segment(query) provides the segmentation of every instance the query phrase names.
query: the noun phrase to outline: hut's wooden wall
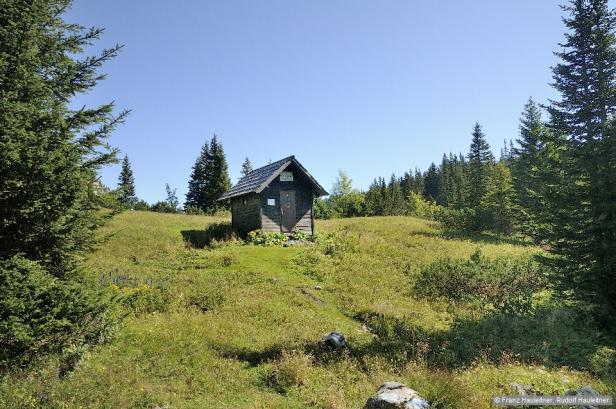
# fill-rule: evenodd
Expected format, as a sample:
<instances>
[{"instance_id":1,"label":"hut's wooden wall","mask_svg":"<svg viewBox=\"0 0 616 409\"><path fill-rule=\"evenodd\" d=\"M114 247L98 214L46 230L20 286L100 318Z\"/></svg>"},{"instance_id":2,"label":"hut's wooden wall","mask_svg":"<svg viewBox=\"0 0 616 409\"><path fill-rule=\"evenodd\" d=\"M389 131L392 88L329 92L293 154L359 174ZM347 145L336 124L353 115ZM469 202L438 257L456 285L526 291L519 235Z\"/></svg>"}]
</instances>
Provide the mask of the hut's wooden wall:
<instances>
[{"instance_id":1,"label":"hut's wooden wall","mask_svg":"<svg viewBox=\"0 0 616 409\"><path fill-rule=\"evenodd\" d=\"M295 201L296 209L294 230L301 230L306 232L312 234L313 200L313 194L312 187L306 179L304 175L292 166L285 170L293 172L294 176L293 182L281 182L279 177L272 181L268 187L261 192L261 228L267 232L281 232L280 190L295 190ZM275 199L275 206L268 205L268 199Z\"/></svg>"},{"instance_id":2,"label":"hut's wooden wall","mask_svg":"<svg viewBox=\"0 0 616 409\"><path fill-rule=\"evenodd\" d=\"M260 197L259 195L255 193L232 199L231 205L232 207L232 221L234 229L241 233L244 233L261 228Z\"/></svg>"}]
</instances>

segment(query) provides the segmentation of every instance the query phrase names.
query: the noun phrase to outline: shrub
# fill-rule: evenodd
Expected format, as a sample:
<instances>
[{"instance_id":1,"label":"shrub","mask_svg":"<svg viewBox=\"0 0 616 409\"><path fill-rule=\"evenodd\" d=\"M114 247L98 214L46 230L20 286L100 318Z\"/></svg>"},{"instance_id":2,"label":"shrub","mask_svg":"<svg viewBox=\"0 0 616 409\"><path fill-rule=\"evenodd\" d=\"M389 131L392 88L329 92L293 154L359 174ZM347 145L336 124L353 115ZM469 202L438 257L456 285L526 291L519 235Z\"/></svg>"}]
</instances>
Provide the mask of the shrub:
<instances>
[{"instance_id":1,"label":"shrub","mask_svg":"<svg viewBox=\"0 0 616 409\"><path fill-rule=\"evenodd\" d=\"M470 208L454 209L443 207L439 207L433 214L434 219L442 225L446 229L460 231L464 231L477 232L483 230L485 226L485 221L478 210Z\"/></svg>"},{"instance_id":2,"label":"shrub","mask_svg":"<svg viewBox=\"0 0 616 409\"><path fill-rule=\"evenodd\" d=\"M313 212L314 210L314 217L317 219L331 219L334 215L334 211L333 206L330 200L320 198L316 198L314 201Z\"/></svg>"},{"instance_id":3,"label":"shrub","mask_svg":"<svg viewBox=\"0 0 616 409\"><path fill-rule=\"evenodd\" d=\"M535 293L544 288L546 284L545 276L540 270L539 264L531 259L490 259L483 257L478 251L466 260L459 260L448 258L439 259L423 269L414 285L416 294L432 297L436 296L445 297L454 301L479 301L485 307L491 307L499 311L507 313L519 313L531 310Z\"/></svg>"},{"instance_id":4,"label":"shrub","mask_svg":"<svg viewBox=\"0 0 616 409\"><path fill-rule=\"evenodd\" d=\"M177 213L177 208L170 204L166 201L160 201L151 206L150 210L155 212L164 213Z\"/></svg>"},{"instance_id":5,"label":"shrub","mask_svg":"<svg viewBox=\"0 0 616 409\"><path fill-rule=\"evenodd\" d=\"M598 348L596 352L592 355L591 360L591 366L593 371L600 376L612 379L616 379L616 350L606 346Z\"/></svg>"},{"instance_id":6,"label":"shrub","mask_svg":"<svg viewBox=\"0 0 616 409\"><path fill-rule=\"evenodd\" d=\"M422 195L411 191L407 198L407 214L414 216L428 218L433 218L435 213L441 208L432 202L425 200Z\"/></svg>"},{"instance_id":7,"label":"shrub","mask_svg":"<svg viewBox=\"0 0 616 409\"><path fill-rule=\"evenodd\" d=\"M0 261L0 364L28 364L41 354L60 352L68 348L78 349L85 344L102 342L110 333L116 322L113 316L112 304L100 292L90 289L75 272L74 277L55 278L38 263L19 256L15 256L7 260Z\"/></svg>"},{"instance_id":8,"label":"shrub","mask_svg":"<svg viewBox=\"0 0 616 409\"><path fill-rule=\"evenodd\" d=\"M312 239L312 236L305 232L306 231L299 230L295 230L291 233L290 238L292 240L303 241L307 241Z\"/></svg>"},{"instance_id":9,"label":"shrub","mask_svg":"<svg viewBox=\"0 0 616 409\"><path fill-rule=\"evenodd\" d=\"M270 246L278 246L283 244L287 242L288 238L285 234L277 232L275 233L266 233L260 230L256 230L248 233L246 240L247 243L255 245Z\"/></svg>"},{"instance_id":10,"label":"shrub","mask_svg":"<svg viewBox=\"0 0 616 409\"><path fill-rule=\"evenodd\" d=\"M146 211L150 210L150 206L149 205L146 201L142 200L140 200L136 202L133 208L134 210L141 211Z\"/></svg>"}]
</instances>

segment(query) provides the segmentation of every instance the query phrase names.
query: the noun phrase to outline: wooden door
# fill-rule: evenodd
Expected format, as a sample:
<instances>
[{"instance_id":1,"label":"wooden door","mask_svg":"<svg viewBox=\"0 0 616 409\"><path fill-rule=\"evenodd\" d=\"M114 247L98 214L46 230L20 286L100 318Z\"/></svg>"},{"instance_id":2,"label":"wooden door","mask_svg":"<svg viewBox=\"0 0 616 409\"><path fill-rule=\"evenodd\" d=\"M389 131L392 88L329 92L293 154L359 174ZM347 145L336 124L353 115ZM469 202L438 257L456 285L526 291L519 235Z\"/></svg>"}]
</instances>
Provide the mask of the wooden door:
<instances>
[{"instance_id":1,"label":"wooden door","mask_svg":"<svg viewBox=\"0 0 616 409\"><path fill-rule=\"evenodd\" d=\"M281 191L280 194L281 220L281 228L282 232L291 232L295 226L296 222L296 212L295 195L295 191Z\"/></svg>"}]
</instances>

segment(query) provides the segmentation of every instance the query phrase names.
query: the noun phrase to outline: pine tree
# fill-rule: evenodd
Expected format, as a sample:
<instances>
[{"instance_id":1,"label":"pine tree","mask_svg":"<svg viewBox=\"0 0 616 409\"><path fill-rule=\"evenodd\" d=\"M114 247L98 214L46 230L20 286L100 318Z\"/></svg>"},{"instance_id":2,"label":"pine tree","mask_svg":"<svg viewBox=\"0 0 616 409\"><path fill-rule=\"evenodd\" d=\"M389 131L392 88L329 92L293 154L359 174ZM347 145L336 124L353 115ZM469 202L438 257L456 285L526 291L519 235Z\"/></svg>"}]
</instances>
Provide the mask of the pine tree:
<instances>
[{"instance_id":1,"label":"pine tree","mask_svg":"<svg viewBox=\"0 0 616 409\"><path fill-rule=\"evenodd\" d=\"M209 143L206 141L203 146L200 153L193 166L190 178L188 184L188 191L186 195L185 208L190 208L199 209L203 211L207 208L205 202L204 191L206 184L206 168L208 164L209 152Z\"/></svg>"},{"instance_id":2,"label":"pine tree","mask_svg":"<svg viewBox=\"0 0 616 409\"><path fill-rule=\"evenodd\" d=\"M397 177L393 173L388 184L387 195L388 197L386 214L393 215L399 215L404 213L405 209L405 203L401 188L400 183Z\"/></svg>"},{"instance_id":3,"label":"pine tree","mask_svg":"<svg viewBox=\"0 0 616 409\"><path fill-rule=\"evenodd\" d=\"M494 157L480 125L476 123L472 133L472 141L468 157L468 206L474 208L479 206L486 192L486 185L490 167L494 164Z\"/></svg>"},{"instance_id":4,"label":"pine tree","mask_svg":"<svg viewBox=\"0 0 616 409\"><path fill-rule=\"evenodd\" d=\"M48 352L62 351L66 347L79 348L88 341L102 337L106 306L94 291L88 289L79 271L77 255L92 244L94 230L102 221L96 200L97 174L100 167L115 161L116 150L108 148L106 140L117 124L123 120L127 112L114 116L113 104L73 109L74 96L90 92L104 76L98 72L102 65L117 55L120 46L104 50L97 56L83 56L84 50L99 38L103 30L98 28L89 29L63 20L71 1L40 0L36 2L21 1L3 2L0 6L0 297L0 345L0 366L4 367L7 360L27 360Z\"/></svg>"},{"instance_id":5,"label":"pine tree","mask_svg":"<svg viewBox=\"0 0 616 409\"><path fill-rule=\"evenodd\" d=\"M122 162L121 172L119 176L118 187L118 194L119 192L118 200L124 207L132 208L138 200L135 191L134 178L129 159L127 155L125 155Z\"/></svg>"},{"instance_id":6,"label":"pine tree","mask_svg":"<svg viewBox=\"0 0 616 409\"><path fill-rule=\"evenodd\" d=\"M515 196L510 169L501 161L492 167L491 166L486 185L486 192L481 202L482 208L486 210L490 216L492 227L495 231L502 233L507 233L512 231L512 217L514 209L514 204Z\"/></svg>"},{"instance_id":7,"label":"pine tree","mask_svg":"<svg viewBox=\"0 0 616 409\"><path fill-rule=\"evenodd\" d=\"M437 167L434 163L431 163L423 178L424 183L423 196L426 200L432 201L436 201L439 196L441 182L440 177L439 171Z\"/></svg>"},{"instance_id":8,"label":"pine tree","mask_svg":"<svg viewBox=\"0 0 616 409\"><path fill-rule=\"evenodd\" d=\"M249 174L253 169L252 164L248 157L246 157L242 165L241 174L242 178L243 177Z\"/></svg>"},{"instance_id":9,"label":"pine tree","mask_svg":"<svg viewBox=\"0 0 616 409\"><path fill-rule=\"evenodd\" d=\"M203 210L214 211L220 209L229 208L229 202L220 202L216 200L224 193L230 189L231 185L226 158L223 147L218 141L217 136L214 134L210 142L205 169L205 185L203 191Z\"/></svg>"},{"instance_id":10,"label":"pine tree","mask_svg":"<svg viewBox=\"0 0 616 409\"><path fill-rule=\"evenodd\" d=\"M542 122L540 110L531 98L529 99L523 110L520 122L520 137L516 141L519 147L513 148L511 165L514 188L516 195L516 204L515 219L518 229L539 242L541 235L542 225L545 219L545 208L542 197L544 196L545 181L542 177L540 171L546 160L545 155L545 145L549 138L548 134L549 130Z\"/></svg>"},{"instance_id":11,"label":"pine tree","mask_svg":"<svg viewBox=\"0 0 616 409\"><path fill-rule=\"evenodd\" d=\"M555 53L562 61L553 68L554 88L562 94L560 101L552 101L548 108L554 133L568 138L555 138L561 161L562 183L549 197L549 207L554 215L550 228L546 230L546 237L550 243L550 247L562 263L562 270L565 274L563 284L582 300L593 301L605 322L616 313L616 254L614 240L613 221L616 217L616 203L610 195L613 190L613 176L616 172L611 156L612 139L610 118L616 110L616 78L615 15L609 8L607 0L572 0L564 9L569 15L563 20L568 30L562 45L563 51ZM560 220L555 221L557 214Z\"/></svg>"}]
</instances>

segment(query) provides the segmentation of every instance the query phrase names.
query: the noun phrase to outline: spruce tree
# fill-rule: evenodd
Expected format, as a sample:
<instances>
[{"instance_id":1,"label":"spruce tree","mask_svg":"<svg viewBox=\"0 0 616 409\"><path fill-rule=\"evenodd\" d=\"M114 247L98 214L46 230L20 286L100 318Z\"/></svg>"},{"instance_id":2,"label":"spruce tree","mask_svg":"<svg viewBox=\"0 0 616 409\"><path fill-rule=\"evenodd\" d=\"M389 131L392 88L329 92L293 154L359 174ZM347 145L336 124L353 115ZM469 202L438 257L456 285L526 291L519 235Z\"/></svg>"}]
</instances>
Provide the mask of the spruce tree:
<instances>
[{"instance_id":1,"label":"spruce tree","mask_svg":"<svg viewBox=\"0 0 616 409\"><path fill-rule=\"evenodd\" d=\"M242 178L243 177L249 174L253 169L252 164L248 157L246 157L242 165L241 174Z\"/></svg>"},{"instance_id":2,"label":"spruce tree","mask_svg":"<svg viewBox=\"0 0 616 409\"><path fill-rule=\"evenodd\" d=\"M387 208L386 213L390 215L399 215L404 213L405 207L404 197L402 191L398 178L392 173L388 186L387 193L388 198L387 203Z\"/></svg>"},{"instance_id":3,"label":"spruce tree","mask_svg":"<svg viewBox=\"0 0 616 409\"><path fill-rule=\"evenodd\" d=\"M134 178L129 159L127 155L125 155L122 162L121 172L119 176L118 187L118 200L124 207L132 208L138 200L135 191Z\"/></svg>"},{"instance_id":4,"label":"spruce tree","mask_svg":"<svg viewBox=\"0 0 616 409\"><path fill-rule=\"evenodd\" d=\"M494 157L480 125L476 122L472 134L472 140L468 157L468 206L474 208L478 207L486 192L486 185L490 167L494 162Z\"/></svg>"},{"instance_id":5,"label":"spruce tree","mask_svg":"<svg viewBox=\"0 0 616 409\"><path fill-rule=\"evenodd\" d=\"M203 146L200 153L193 166L190 178L188 184L188 189L185 202L185 208L192 208L199 209L203 211L206 209L204 194L204 190L206 185L206 167L208 163L209 151L209 143L206 141Z\"/></svg>"},{"instance_id":6,"label":"spruce tree","mask_svg":"<svg viewBox=\"0 0 616 409\"><path fill-rule=\"evenodd\" d=\"M562 168L558 170L563 174L562 183L549 197L549 206L554 216L545 234L551 249L559 258L564 276L563 284L580 299L593 302L604 323L616 313L616 255L614 241L613 221L616 217L616 203L610 195L613 190L615 169L611 156L612 133L610 119L616 110L616 78L615 15L609 8L607 0L572 0L564 9L567 14L564 20L567 30L561 52L555 53L561 60L553 69L554 88L562 95L560 100L551 102L548 108L554 132L567 138L556 138Z\"/></svg>"},{"instance_id":7,"label":"spruce tree","mask_svg":"<svg viewBox=\"0 0 616 409\"><path fill-rule=\"evenodd\" d=\"M510 169L506 165L504 161L501 161L490 169L486 185L486 192L481 203L483 209L487 211L490 218L492 229L500 233L509 233L512 229L512 217L514 209L514 204L515 196Z\"/></svg>"},{"instance_id":8,"label":"spruce tree","mask_svg":"<svg viewBox=\"0 0 616 409\"><path fill-rule=\"evenodd\" d=\"M223 147L218 141L217 137L215 133L209 145L210 146L205 167L205 185L203 191L203 209L212 212L219 209L228 208L229 202L220 202L216 200L224 193L230 189L231 185L226 158Z\"/></svg>"},{"instance_id":9,"label":"spruce tree","mask_svg":"<svg viewBox=\"0 0 616 409\"><path fill-rule=\"evenodd\" d=\"M441 183L439 170L435 164L431 163L423 178L424 184L423 196L427 200L431 201L435 201L438 199L440 192L440 185Z\"/></svg>"},{"instance_id":10,"label":"spruce tree","mask_svg":"<svg viewBox=\"0 0 616 409\"><path fill-rule=\"evenodd\" d=\"M531 237L538 243L541 239L541 230L546 216L543 198L545 194L544 189L546 185L540 171L547 160L546 156L545 145L549 140L548 129L542 121L540 110L533 100L529 99L524 108L520 121L520 137L516 140L518 147L513 148L511 165L514 189L516 193L516 209L514 218L518 229Z\"/></svg>"},{"instance_id":11,"label":"spruce tree","mask_svg":"<svg viewBox=\"0 0 616 409\"><path fill-rule=\"evenodd\" d=\"M92 90L104 76L98 72L103 64L116 56L121 47L117 46L102 51L100 55L84 56L85 49L99 38L103 30L66 22L63 17L71 2L56 0L4 1L0 4L0 342L0 367L7 360L29 360L48 352L80 347L89 340L101 338L101 324L105 322L105 305L95 292L88 289L78 267L78 254L91 246L94 230L102 221L96 200L97 174L100 167L115 161L116 150L108 148L106 139L127 113L114 114L113 104L73 109L74 98Z\"/></svg>"}]
</instances>

